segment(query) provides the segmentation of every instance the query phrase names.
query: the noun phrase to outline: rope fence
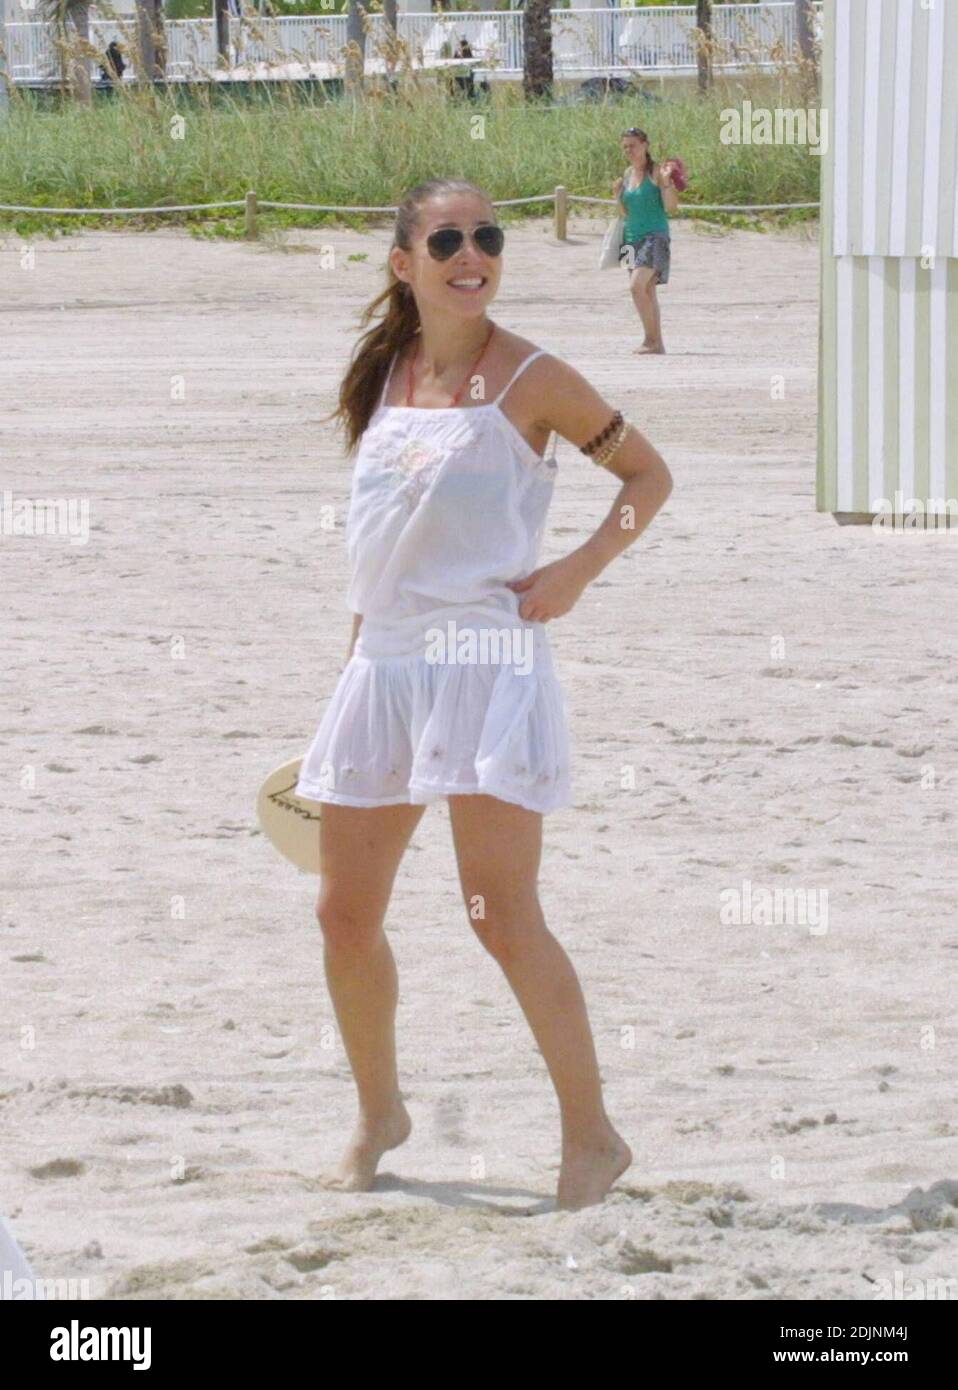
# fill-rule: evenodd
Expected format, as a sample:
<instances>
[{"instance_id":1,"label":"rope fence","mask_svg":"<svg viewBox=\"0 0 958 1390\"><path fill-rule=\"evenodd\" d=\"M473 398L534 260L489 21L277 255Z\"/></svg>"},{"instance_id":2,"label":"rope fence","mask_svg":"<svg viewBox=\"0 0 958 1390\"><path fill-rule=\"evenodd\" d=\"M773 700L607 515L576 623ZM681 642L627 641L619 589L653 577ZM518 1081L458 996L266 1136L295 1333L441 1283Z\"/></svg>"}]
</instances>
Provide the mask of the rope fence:
<instances>
[{"instance_id":1,"label":"rope fence","mask_svg":"<svg viewBox=\"0 0 958 1390\"><path fill-rule=\"evenodd\" d=\"M99 208L67 207L63 208L0 204L0 211L30 212L60 215L123 215L203 210L209 208L232 207L243 207L246 201L240 200L187 205L166 205L146 207L121 207Z\"/></svg>"},{"instance_id":2,"label":"rope fence","mask_svg":"<svg viewBox=\"0 0 958 1390\"><path fill-rule=\"evenodd\" d=\"M251 189L243 199L194 204L141 207L52 207L0 204L0 212L13 212L58 215L91 215L114 216L187 212L224 208L245 208L245 235L247 239L256 239L258 235L257 217L260 209L296 210L354 214L396 214L397 206L344 206L280 201L261 199ZM561 241L567 240L567 223L570 204L578 202L609 207L617 206L616 199L570 194L564 186L557 186L552 194L493 201L495 208L552 202L556 238ZM749 205L712 205L690 204L680 209L678 215L702 212L719 212L752 214L767 211L808 210L821 208L819 202L804 203Z\"/></svg>"}]
</instances>

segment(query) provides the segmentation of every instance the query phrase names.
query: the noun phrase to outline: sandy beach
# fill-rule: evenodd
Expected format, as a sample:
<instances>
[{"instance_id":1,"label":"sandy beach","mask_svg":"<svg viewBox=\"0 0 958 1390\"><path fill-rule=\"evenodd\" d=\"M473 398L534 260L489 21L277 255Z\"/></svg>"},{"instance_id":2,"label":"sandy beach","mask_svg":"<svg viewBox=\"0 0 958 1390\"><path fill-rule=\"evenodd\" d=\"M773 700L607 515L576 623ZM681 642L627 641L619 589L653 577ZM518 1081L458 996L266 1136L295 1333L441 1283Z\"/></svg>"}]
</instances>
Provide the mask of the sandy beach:
<instances>
[{"instance_id":1,"label":"sandy beach","mask_svg":"<svg viewBox=\"0 0 958 1390\"><path fill-rule=\"evenodd\" d=\"M667 357L632 357L641 335L622 272L595 269L603 224L578 217L561 245L547 220L509 228L496 321L571 362L653 440L676 479L663 514L549 631L574 743L575 806L545 818L540 901L583 982L612 1119L635 1151L635 1164L600 1207L558 1212L559 1115L545 1066L506 981L471 931L459 893L446 803L429 807L400 870L386 928L400 971L399 1065L414 1131L368 1194L332 1194L318 1183L351 1133L356 1097L325 984L313 880L282 861L256 826L254 794L271 767L304 751L339 675L350 633L342 530L351 477L337 434L325 424L365 304L381 289L389 229L293 231L254 243L198 240L182 230L85 232L49 241L4 237L0 335L2 487L14 497L88 500L89 537L0 535L4 625L0 1088L0 1209L41 1277L85 1280L94 1299L874 1299L898 1281L957 1280L958 1154L954 1086L958 774L958 537L880 536L815 512L818 229L765 234L674 225L671 283L661 290ZM616 482L563 440L543 563L574 549L601 523ZM781 889L773 922L755 909Z\"/></svg>"}]
</instances>

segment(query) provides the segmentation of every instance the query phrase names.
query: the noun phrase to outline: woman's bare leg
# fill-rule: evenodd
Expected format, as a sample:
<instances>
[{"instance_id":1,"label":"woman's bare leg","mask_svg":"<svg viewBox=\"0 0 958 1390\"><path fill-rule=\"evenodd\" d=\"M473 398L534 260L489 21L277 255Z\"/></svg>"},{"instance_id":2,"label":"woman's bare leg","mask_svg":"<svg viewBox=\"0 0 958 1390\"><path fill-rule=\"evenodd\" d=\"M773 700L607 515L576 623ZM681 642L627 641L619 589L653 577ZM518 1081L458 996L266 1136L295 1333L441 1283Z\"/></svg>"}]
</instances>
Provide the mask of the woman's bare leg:
<instances>
[{"instance_id":1,"label":"woman's bare leg","mask_svg":"<svg viewBox=\"0 0 958 1390\"><path fill-rule=\"evenodd\" d=\"M471 926L500 965L521 1006L546 1063L559 1100L562 1131L562 1161L556 1198L560 1207L577 1208L601 1201L608 1189L632 1162L632 1151L611 1124L604 1107L596 1053L581 987L569 957L545 925L536 887L541 852L542 815L487 795L465 795L448 797L461 886Z\"/></svg>"},{"instance_id":2,"label":"woman's bare leg","mask_svg":"<svg viewBox=\"0 0 958 1390\"><path fill-rule=\"evenodd\" d=\"M641 347L635 350L638 354L665 354L665 348L662 339L660 308L655 288L658 272L649 267L638 267L630 273L630 291L636 308L642 321L645 332L645 340Z\"/></svg>"},{"instance_id":3,"label":"woman's bare leg","mask_svg":"<svg viewBox=\"0 0 958 1390\"><path fill-rule=\"evenodd\" d=\"M326 1185L348 1190L369 1190L382 1152L401 1144L411 1131L411 1121L402 1100L397 1075L394 1022L398 995L396 964L382 927L399 862L426 807L404 804L366 809L324 803L320 821L320 891L316 909L324 940L324 966L338 1024L358 1090L359 1116L354 1134L337 1170L325 1177Z\"/></svg>"},{"instance_id":4,"label":"woman's bare leg","mask_svg":"<svg viewBox=\"0 0 958 1390\"><path fill-rule=\"evenodd\" d=\"M663 354L666 352L662 336L660 303L657 296L658 273L656 272L650 280L646 290L652 306L654 322L655 339L657 346L656 351Z\"/></svg>"}]
</instances>

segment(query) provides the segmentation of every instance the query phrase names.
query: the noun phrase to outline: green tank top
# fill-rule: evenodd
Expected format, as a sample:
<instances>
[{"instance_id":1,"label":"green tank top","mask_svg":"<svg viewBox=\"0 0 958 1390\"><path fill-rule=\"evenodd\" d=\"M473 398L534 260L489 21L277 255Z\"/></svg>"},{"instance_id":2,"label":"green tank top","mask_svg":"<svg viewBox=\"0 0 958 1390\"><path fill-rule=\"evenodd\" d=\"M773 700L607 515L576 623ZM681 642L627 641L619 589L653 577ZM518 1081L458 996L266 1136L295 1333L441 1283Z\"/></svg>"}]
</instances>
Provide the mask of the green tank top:
<instances>
[{"instance_id":1,"label":"green tank top","mask_svg":"<svg viewBox=\"0 0 958 1390\"><path fill-rule=\"evenodd\" d=\"M625 222L623 239L628 242L634 242L651 233L658 233L670 237L669 222L659 186L647 175L636 189L623 189L622 197L625 205Z\"/></svg>"}]
</instances>

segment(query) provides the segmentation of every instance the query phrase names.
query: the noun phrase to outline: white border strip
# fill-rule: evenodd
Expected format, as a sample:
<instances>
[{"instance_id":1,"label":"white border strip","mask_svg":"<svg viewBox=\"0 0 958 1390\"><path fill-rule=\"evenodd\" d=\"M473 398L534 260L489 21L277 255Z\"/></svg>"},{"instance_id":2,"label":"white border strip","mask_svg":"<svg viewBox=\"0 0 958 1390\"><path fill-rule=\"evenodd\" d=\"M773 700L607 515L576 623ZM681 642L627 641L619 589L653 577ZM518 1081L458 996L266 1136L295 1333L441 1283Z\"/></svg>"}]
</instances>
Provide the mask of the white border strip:
<instances>
[{"instance_id":1,"label":"white border strip","mask_svg":"<svg viewBox=\"0 0 958 1390\"><path fill-rule=\"evenodd\" d=\"M833 255L840 256L849 254L848 202L850 118L850 5L844 3L837 6L835 12L835 93L834 130L835 150L833 164Z\"/></svg>"},{"instance_id":2,"label":"white border strip","mask_svg":"<svg viewBox=\"0 0 958 1390\"><path fill-rule=\"evenodd\" d=\"M882 0L867 0L866 22L866 49L864 71L864 132L862 166L861 209L862 216L860 254L871 256L881 252L877 242L878 162L879 89L881 66ZM884 165L889 157L887 152L882 161Z\"/></svg>"},{"instance_id":3,"label":"white border strip","mask_svg":"<svg viewBox=\"0 0 958 1390\"><path fill-rule=\"evenodd\" d=\"M898 475L905 502L914 496L915 478L915 365L917 298L916 291L917 259L903 256L900 261L899 324L899 462Z\"/></svg>"},{"instance_id":4,"label":"white border strip","mask_svg":"<svg viewBox=\"0 0 958 1390\"><path fill-rule=\"evenodd\" d=\"M947 500L947 358L948 334L948 263L945 257L936 260L931 276L930 313L929 428L929 497Z\"/></svg>"},{"instance_id":5,"label":"white border strip","mask_svg":"<svg viewBox=\"0 0 958 1390\"><path fill-rule=\"evenodd\" d=\"M872 511L878 498L885 497L884 473L885 453L884 423L885 401L884 358L885 352L884 277L885 257L871 256L868 263L868 498Z\"/></svg>"},{"instance_id":6,"label":"white border strip","mask_svg":"<svg viewBox=\"0 0 958 1390\"><path fill-rule=\"evenodd\" d=\"M853 294L854 257L845 256L837 258L836 277L836 510L840 512L854 511L854 356L853 352L854 338Z\"/></svg>"},{"instance_id":7,"label":"white border strip","mask_svg":"<svg viewBox=\"0 0 958 1390\"><path fill-rule=\"evenodd\" d=\"M912 41L914 16L912 0L899 0L894 93L894 122L892 136L892 148L885 155L892 160L891 212L888 255L899 256L904 254L911 154L910 145L910 96Z\"/></svg>"},{"instance_id":8,"label":"white border strip","mask_svg":"<svg viewBox=\"0 0 958 1390\"><path fill-rule=\"evenodd\" d=\"M924 254L936 255L941 145L945 15L944 0L930 11L928 23L928 40L925 127L925 153L922 221L922 249Z\"/></svg>"}]
</instances>

